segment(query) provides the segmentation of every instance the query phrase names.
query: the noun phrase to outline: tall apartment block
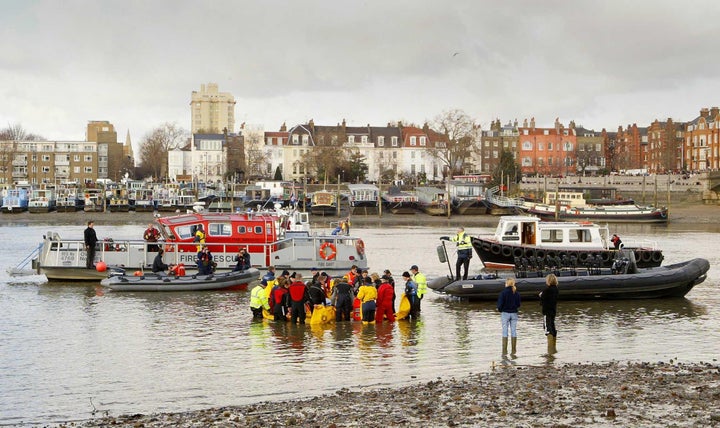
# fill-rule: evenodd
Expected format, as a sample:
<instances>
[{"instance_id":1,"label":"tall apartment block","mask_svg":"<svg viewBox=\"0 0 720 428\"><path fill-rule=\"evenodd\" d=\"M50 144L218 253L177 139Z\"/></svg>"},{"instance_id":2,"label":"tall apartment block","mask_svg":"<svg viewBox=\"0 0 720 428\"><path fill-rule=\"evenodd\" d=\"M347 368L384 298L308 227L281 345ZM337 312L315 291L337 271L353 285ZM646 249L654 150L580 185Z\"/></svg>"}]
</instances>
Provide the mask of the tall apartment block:
<instances>
[{"instance_id":1,"label":"tall apartment block","mask_svg":"<svg viewBox=\"0 0 720 428\"><path fill-rule=\"evenodd\" d=\"M233 133L235 124L234 109L236 103L232 94L224 92L219 92L217 83L210 83L206 84L202 84L199 91L192 91L191 104L191 133L212 134L222 134L226 128L228 133Z\"/></svg>"}]
</instances>

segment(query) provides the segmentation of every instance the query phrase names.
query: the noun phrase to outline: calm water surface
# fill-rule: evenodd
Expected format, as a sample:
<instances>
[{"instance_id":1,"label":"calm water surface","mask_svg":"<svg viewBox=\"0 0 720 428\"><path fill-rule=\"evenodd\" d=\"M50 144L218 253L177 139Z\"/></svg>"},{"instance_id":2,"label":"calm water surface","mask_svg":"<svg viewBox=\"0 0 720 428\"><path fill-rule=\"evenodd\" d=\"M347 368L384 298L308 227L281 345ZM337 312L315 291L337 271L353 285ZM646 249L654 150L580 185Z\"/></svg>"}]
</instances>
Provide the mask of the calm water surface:
<instances>
[{"instance_id":1,"label":"calm water surface","mask_svg":"<svg viewBox=\"0 0 720 428\"><path fill-rule=\"evenodd\" d=\"M432 293L424 299L421 321L378 326L343 323L323 328L251 321L248 292L140 293L107 292L95 284L45 283L43 277L8 278L5 269L16 264L40 243L42 235L52 228L63 236L81 237L83 227L24 225L0 227L0 425L53 422L93 417L93 410L109 414L179 411L313 395L346 388L389 386L489 370L494 363L501 364L499 316L491 303L466 303ZM719 281L720 225L672 225L664 226L631 225L612 227L627 242L650 238L664 249L667 264L701 256L712 262L708 279L683 299L609 302L561 302L558 319L558 354L547 357L538 302L525 302L520 316L518 356L505 364L535 365L577 362L634 361L713 361L720 353L720 300L716 291ZM399 284L401 273L415 263L430 277L447 274L447 267L436 260L437 237L451 233L453 228L353 228L365 240L372 272L390 268ZM97 226L98 237L141 237L143 226ZM473 234L490 234L490 228L467 228ZM471 266L477 271L481 266L475 257Z\"/></svg>"}]
</instances>

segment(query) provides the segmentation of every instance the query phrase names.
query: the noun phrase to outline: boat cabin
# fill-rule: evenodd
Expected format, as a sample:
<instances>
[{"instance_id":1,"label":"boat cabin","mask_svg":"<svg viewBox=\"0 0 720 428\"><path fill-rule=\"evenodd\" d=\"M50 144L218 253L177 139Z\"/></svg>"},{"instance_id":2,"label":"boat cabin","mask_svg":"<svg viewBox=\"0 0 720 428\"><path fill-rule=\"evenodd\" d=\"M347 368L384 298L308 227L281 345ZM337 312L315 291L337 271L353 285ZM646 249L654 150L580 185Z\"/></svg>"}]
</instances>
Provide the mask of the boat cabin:
<instances>
[{"instance_id":1,"label":"boat cabin","mask_svg":"<svg viewBox=\"0 0 720 428\"><path fill-rule=\"evenodd\" d=\"M547 205L556 205L556 201L559 205L573 208L580 207L584 207L587 205L583 192L565 191L560 191L558 192L546 192L543 203Z\"/></svg>"},{"instance_id":2,"label":"boat cabin","mask_svg":"<svg viewBox=\"0 0 720 428\"><path fill-rule=\"evenodd\" d=\"M589 222L541 222L538 217L526 216L503 216L499 222L495 234L495 240L501 243L528 246L528 245L548 247L570 247L578 249L609 249L609 235L608 228Z\"/></svg>"}]
</instances>

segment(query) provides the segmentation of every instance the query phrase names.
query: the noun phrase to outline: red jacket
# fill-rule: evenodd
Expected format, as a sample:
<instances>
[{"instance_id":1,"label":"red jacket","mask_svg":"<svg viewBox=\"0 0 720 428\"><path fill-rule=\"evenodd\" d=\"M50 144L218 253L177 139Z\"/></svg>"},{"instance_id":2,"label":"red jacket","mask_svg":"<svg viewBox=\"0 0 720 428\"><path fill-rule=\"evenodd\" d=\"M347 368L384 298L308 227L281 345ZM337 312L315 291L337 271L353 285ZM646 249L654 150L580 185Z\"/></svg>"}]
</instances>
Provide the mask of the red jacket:
<instances>
[{"instance_id":1,"label":"red jacket","mask_svg":"<svg viewBox=\"0 0 720 428\"><path fill-rule=\"evenodd\" d=\"M295 281L289 286L288 290L290 294L291 300L295 302L303 302L307 300L307 289L304 283L300 281Z\"/></svg>"},{"instance_id":2,"label":"red jacket","mask_svg":"<svg viewBox=\"0 0 720 428\"><path fill-rule=\"evenodd\" d=\"M382 283L378 289L377 302L376 300L377 307L392 307L392 300L395 293L393 287L388 283Z\"/></svg>"},{"instance_id":3,"label":"red jacket","mask_svg":"<svg viewBox=\"0 0 720 428\"><path fill-rule=\"evenodd\" d=\"M283 287L276 286L271 290L270 301L270 306L273 307L277 304L282 304L284 295L287 293L287 289Z\"/></svg>"}]
</instances>

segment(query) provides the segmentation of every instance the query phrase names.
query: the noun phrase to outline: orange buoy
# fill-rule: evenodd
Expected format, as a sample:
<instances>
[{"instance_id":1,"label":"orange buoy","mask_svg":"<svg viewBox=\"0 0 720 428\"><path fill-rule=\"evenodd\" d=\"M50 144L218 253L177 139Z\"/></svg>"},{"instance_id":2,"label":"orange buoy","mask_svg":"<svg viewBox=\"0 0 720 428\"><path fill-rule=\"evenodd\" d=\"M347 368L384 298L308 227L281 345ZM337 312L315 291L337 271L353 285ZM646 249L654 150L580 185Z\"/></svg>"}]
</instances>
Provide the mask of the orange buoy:
<instances>
[{"instance_id":1,"label":"orange buoy","mask_svg":"<svg viewBox=\"0 0 720 428\"><path fill-rule=\"evenodd\" d=\"M99 272L103 272L107 270L107 266L105 262L101 261L99 261L96 265L96 270Z\"/></svg>"},{"instance_id":2,"label":"orange buoy","mask_svg":"<svg viewBox=\"0 0 720 428\"><path fill-rule=\"evenodd\" d=\"M143 272L138 270L139 271L135 271L134 274L134 276L138 276L138 277L143 275Z\"/></svg>"}]
</instances>

